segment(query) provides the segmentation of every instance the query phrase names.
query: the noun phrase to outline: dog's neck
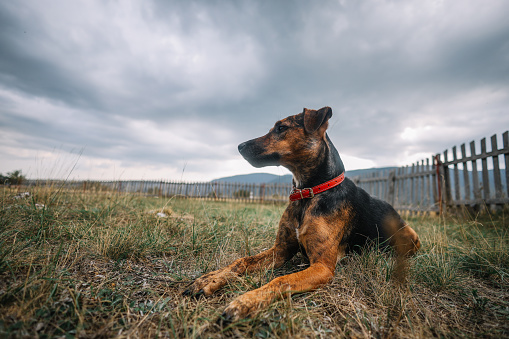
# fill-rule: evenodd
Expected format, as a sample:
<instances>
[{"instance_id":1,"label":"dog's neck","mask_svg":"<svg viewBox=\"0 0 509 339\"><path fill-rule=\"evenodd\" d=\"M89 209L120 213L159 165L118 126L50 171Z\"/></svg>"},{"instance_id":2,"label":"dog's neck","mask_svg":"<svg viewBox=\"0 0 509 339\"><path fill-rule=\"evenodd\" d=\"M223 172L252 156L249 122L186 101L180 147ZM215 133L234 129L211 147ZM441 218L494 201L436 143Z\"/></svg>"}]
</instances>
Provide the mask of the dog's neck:
<instances>
[{"instance_id":1,"label":"dog's neck","mask_svg":"<svg viewBox=\"0 0 509 339\"><path fill-rule=\"evenodd\" d=\"M306 164L301 168L295 168L291 169L293 176L293 183L295 187L301 189L315 186L330 180L338 176L345 171L344 166L339 154L327 135L326 134L326 139L322 144L322 148L320 153L315 160L314 164L311 167Z\"/></svg>"}]
</instances>

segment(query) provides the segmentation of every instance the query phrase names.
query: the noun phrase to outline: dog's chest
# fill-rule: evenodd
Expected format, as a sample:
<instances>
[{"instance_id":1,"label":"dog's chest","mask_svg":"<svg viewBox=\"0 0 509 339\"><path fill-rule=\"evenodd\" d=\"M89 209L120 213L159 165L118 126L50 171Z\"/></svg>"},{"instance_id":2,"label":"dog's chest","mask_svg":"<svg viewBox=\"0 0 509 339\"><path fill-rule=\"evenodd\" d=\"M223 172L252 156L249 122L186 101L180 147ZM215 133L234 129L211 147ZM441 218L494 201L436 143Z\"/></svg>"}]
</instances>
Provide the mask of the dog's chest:
<instances>
[{"instance_id":1,"label":"dog's chest","mask_svg":"<svg viewBox=\"0 0 509 339\"><path fill-rule=\"evenodd\" d=\"M296 204L293 212L294 222L292 223L295 234L298 241L301 246L308 232L309 226L309 220L312 219L311 215L311 211L315 203L309 202L302 204Z\"/></svg>"}]
</instances>

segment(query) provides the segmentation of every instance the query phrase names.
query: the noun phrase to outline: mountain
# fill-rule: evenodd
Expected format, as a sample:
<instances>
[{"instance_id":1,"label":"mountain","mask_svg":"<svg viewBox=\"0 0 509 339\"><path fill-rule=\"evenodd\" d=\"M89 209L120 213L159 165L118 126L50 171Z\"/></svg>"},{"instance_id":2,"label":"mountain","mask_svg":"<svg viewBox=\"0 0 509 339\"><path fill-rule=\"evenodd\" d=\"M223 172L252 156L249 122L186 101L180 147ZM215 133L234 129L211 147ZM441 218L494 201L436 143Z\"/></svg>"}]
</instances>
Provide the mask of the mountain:
<instances>
[{"instance_id":1,"label":"mountain","mask_svg":"<svg viewBox=\"0 0 509 339\"><path fill-rule=\"evenodd\" d=\"M254 174L238 175L220 178L212 180L212 182L219 182L240 183L247 183L251 184L266 183L277 181L281 177L273 174L265 173L252 173Z\"/></svg>"},{"instance_id":2,"label":"mountain","mask_svg":"<svg viewBox=\"0 0 509 339\"><path fill-rule=\"evenodd\" d=\"M252 173L254 174L239 175L220 178L212 180L212 182L219 182L259 184L260 183L292 183L292 175L290 174L285 175L281 176L276 175L267 173ZM397 167L383 167L381 168L375 168L346 171L346 177L352 178L361 175L363 176L382 171L382 172L389 171Z\"/></svg>"},{"instance_id":3,"label":"mountain","mask_svg":"<svg viewBox=\"0 0 509 339\"><path fill-rule=\"evenodd\" d=\"M368 176L374 174L372 173L377 173L382 172L382 174L386 174L385 173L398 168L396 167L381 167L379 168L360 169L354 170L347 170L346 172L346 176L350 178L353 178L359 176Z\"/></svg>"}]
</instances>

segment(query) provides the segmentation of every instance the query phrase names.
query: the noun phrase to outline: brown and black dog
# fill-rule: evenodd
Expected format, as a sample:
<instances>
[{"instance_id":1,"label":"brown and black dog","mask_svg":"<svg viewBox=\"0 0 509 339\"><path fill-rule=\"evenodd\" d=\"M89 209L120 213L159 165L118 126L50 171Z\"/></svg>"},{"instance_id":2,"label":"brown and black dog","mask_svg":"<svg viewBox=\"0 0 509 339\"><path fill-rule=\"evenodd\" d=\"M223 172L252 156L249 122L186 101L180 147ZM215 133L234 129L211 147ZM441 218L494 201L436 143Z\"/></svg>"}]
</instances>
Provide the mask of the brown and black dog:
<instances>
[{"instance_id":1,"label":"brown and black dog","mask_svg":"<svg viewBox=\"0 0 509 339\"><path fill-rule=\"evenodd\" d=\"M392 247L397 257L402 258L413 254L421 247L417 233L405 223L390 204L372 197L346 177L340 184L326 190L309 198L300 199L290 202L281 219L274 246L260 254L239 259L224 268L207 274L195 280L183 294L190 295L210 295L226 284L231 278L260 269L280 267L300 250L309 258L310 266L305 270L276 278L264 286L239 296L228 305L222 316L222 320L231 321L246 317L269 304L274 300L288 294L313 290L329 282L333 277L337 261L350 251L373 241ZM310 192L309 188L326 183L335 178L343 180L344 166L338 153L326 133L329 118L333 115L330 107L324 107L318 110L305 109L302 113L277 121L273 128L264 136L239 144L238 149L242 156L255 167L282 165L293 173L295 190L299 192Z\"/></svg>"}]
</instances>

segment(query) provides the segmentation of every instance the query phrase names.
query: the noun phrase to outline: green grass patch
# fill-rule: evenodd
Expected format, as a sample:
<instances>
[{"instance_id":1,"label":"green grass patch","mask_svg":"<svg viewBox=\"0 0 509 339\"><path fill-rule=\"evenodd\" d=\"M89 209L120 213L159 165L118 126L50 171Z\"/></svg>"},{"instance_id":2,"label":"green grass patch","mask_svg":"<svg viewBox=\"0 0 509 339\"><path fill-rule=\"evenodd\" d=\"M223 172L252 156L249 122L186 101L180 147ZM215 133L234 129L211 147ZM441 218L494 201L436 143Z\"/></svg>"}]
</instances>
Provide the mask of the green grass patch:
<instances>
[{"instance_id":1,"label":"green grass patch","mask_svg":"<svg viewBox=\"0 0 509 339\"><path fill-rule=\"evenodd\" d=\"M306 268L307 262L300 254L278 270L267 270L240 277L209 298L194 299L180 296L187 284L203 273L223 267L239 257L254 254L272 246L284 205L259 204L159 198L133 194L96 193L37 187L30 189L30 196L18 199L14 190L1 187L0 197L0 337L151 337L194 338L251 337L255 338L344 337L398 337L413 338L436 337L509 337L509 227L504 214L472 220L412 217L408 221L421 237L422 249L408 263L409 273L405 284L396 283L393 278L396 262L389 254L368 250L339 261L333 282L318 290L278 301L255 316L223 328L215 322L228 303L241 293L263 285L275 277Z\"/></svg>"}]
</instances>

